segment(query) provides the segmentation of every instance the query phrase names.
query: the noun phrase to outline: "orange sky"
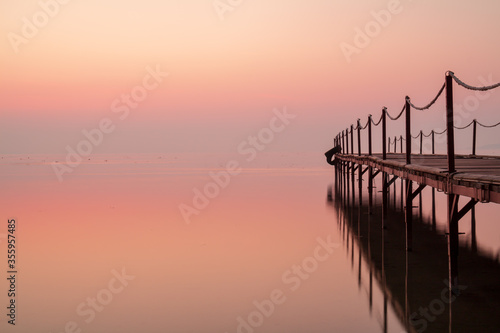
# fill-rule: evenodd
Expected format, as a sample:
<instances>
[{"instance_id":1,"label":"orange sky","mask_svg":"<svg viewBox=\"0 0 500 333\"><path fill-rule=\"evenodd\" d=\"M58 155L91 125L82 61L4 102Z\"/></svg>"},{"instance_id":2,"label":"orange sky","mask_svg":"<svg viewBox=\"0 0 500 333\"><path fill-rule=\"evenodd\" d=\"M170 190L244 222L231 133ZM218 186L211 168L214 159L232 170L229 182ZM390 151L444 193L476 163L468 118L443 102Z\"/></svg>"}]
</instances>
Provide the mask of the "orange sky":
<instances>
[{"instance_id":1,"label":"orange sky","mask_svg":"<svg viewBox=\"0 0 500 333\"><path fill-rule=\"evenodd\" d=\"M0 3L0 19L2 60L0 64L0 153L65 152L64 147L79 142L82 130L95 127L103 117L110 117L118 128L95 152L132 151L231 151L250 134L258 131L270 121L273 108L287 107L298 118L272 147L277 150L321 151L329 145L333 136L361 116L364 120L368 113L378 114L384 104L394 113L398 112L407 94L418 104L428 103L443 83L445 70L451 69L466 82L479 85L478 77L492 77L494 82L500 81L498 34L500 3L493 0L476 3L468 1L396 1L342 1L260 0L244 1L223 13L218 13L213 3L227 3L227 0L151 1L81 1L43 0ZM122 122L111 109L111 103L143 81L147 67L158 67L170 74ZM493 93L472 116L489 123L497 122L496 112L500 95ZM371 38L347 58L340 46L349 44L355 48L357 31L372 27ZM416 121L429 128L442 126L442 110L436 109L434 113ZM24 18L39 25L35 32L26 27ZM457 93L457 103L469 93ZM375 16L386 20L377 23Z\"/></svg>"}]
</instances>

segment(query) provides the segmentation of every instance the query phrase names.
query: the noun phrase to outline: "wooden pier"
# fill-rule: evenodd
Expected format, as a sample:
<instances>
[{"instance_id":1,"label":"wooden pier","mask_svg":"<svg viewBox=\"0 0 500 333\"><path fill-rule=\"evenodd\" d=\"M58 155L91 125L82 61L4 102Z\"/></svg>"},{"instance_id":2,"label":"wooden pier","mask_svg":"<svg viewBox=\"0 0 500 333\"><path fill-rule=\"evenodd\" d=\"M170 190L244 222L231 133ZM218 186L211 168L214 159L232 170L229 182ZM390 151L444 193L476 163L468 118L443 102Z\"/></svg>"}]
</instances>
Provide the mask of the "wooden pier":
<instances>
[{"instance_id":1,"label":"wooden pier","mask_svg":"<svg viewBox=\"0 0 500 333\"><path fill-rule=\"evenodd\" d=\"M475 119L464 127L456 127L453 106L453 83L471 90L485 91L499 87L500 83L484 87L474 87L466 84L456 77L453 72L446 72L445 81L435 98L427 106L419 107L412 104L411 99L407 96L401 112L395 118L389 114L387 108L383 108L380 119L376 122L369 115L365 126L361 126L359 118L356 126L352 125L334 138L334 144L341 151L335 154L335 180L337 188L336 193L340 193L347 202L355 203L356 197L355 177L357 172L358 184L358 203L362 202L362 177L367 172L368 184L368 213L373 214L373 182L375 177L380 174L382 181L382 229L386 228L388 205L388 189L398 178L404 181L404 220L406 232L405 237L406 251L411 253L413 245L413 201L427 185L431 187L433 197L436 190L444 192L448 197L447 212L448 238L449 277L451 296L457 291L458 279L459 221L479 202L500 203L500 156L476 156L476 129L478 125L485 127L497 127L500 123L492 125L483 125ZM416 136L412 136L411 117L411 109L422 110L429 109L437 100L445 91L446 105L446 129L440 133L433 130L426 136L420 130ZM462 129L473 125L473 147L471 155L455 155L454 129ZM405 134L400 136L400 153L390 153L387 148L394 144L394 151L397 151L397 137L392 141L387 135L387 119L396 120L405 115ZM382 125L382 152L372 153L372 126ZM447 142L447 155L434 154L434 135L446 133ZM423 154L422 142L423 136L432 138L432 154ZM412 154L412 143L413 139L420 140L420 154ZM362 148L361 131L367 130L367 146ZM467 202L459 209L459 200L461 196L468 198ZM357 150L355 154L355 133L357 138ZM403 153L403 141L406 147ZM414 190L414 182L417 186Z\"/></svg>"}]
</instances>

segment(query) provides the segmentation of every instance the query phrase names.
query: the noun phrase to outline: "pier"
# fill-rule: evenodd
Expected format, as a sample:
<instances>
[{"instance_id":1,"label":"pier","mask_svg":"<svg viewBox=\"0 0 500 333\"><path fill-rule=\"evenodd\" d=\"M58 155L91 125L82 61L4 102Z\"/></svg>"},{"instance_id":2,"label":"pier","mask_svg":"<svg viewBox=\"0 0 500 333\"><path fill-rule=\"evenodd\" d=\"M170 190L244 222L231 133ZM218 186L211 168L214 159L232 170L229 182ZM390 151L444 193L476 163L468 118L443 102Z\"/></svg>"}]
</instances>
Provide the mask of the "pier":
<instances>
[{"instance_id":1,"label":"pier","mask_svg":"<svg viewBox=\"0 0 500 333\"><path fill-rule=\"evenodd\" d=\"M432 188L433 200L436 191L444 192L447 196L447 245L448 251L450 299L460 292L459 287L458 255L459 251L459 223L470 210L473 214L476 203L500 203L500 156L477 156L476 147L478 127L494 128L500 124L485 124L475 119L465 126L459 127L455 125L453 98L454 86L476 91L485 91L498 88L500 83L489 86L476 87L464 83L453 72L447 71L443 85L428 105L420 107L414 105L407 95L402 110L393 117L384 106L379 119L375 122L372 115L368 116L364 127L360 119L335 136L334 143L340 152L335 152L335 192L347 206L363 203L363 176L367 177L368 214L374 214L374 177L381 177L382 189L381 229L386 231L389 205L389 190L392 185L396 191L396 179L401 181L401 203L404 213L401 223L405 228L404 238L406 253L413 251L413 243L424 240L414 239L413 212L415 199L420 195L420 208L422 190L428 186ZM444 92L445 100L446 129L441 131L433 130L426 134L421 130L416 131L411 127L412 111L423 111L429 109L440 97ZM472 150L470 155L455 155L455 132L473 126ZM397 120L404 116L404 132L398 137L388 137L387 128L389 120ZM435 154L435 135L446 135L447 154ZM430 152L424 154L423 145L423 138L431 139ZM372 134L372 126L381 126L381 138L374 138ZM381 140L381 152L373 153L373 140ZM419 153L412 152L413 139L419 143ZM462 196L465 200L465 204L458 204ZM362 141L362 133L366 139Z\"/></svg>"}]
</instances>

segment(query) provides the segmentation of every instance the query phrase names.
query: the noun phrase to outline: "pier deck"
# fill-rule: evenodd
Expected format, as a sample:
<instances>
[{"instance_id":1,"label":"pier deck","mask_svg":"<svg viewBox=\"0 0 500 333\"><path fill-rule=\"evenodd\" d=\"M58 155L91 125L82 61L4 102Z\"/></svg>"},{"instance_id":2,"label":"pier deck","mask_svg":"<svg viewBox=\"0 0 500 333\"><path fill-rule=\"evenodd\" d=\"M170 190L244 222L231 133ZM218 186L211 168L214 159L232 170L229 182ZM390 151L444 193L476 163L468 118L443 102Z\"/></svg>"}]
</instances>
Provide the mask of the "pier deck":
<instances>
[{"instance_id":1,"label":"pier deck","mask_svg":"<svg viewBox=\"0 0 500 333\"><path fill-rule=\"evenodd\" d=\"M456 173L449 174L447 170L447 155L411 154L411 164L406 164L406 154L388 153L386 161L382 159L382 154L364 155L360 156L337 154L336 158L340 160L373 167L383 172L416 182L422 185L428 185L446 193L466 196L482 202L489 202L500 203L500 157L492 156L455 155Z\"/></svg>"}]
</instances>

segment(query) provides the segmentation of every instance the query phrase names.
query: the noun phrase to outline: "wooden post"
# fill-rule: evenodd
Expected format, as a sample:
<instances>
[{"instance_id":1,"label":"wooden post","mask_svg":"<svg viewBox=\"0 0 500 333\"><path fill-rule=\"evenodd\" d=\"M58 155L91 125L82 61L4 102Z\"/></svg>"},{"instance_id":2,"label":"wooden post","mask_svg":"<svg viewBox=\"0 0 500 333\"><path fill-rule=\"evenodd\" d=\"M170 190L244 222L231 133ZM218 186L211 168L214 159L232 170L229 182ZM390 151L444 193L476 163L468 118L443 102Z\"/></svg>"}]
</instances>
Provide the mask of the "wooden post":
<instances>
[{"instance_id":1,"label":"wooden post","mask_svg":"<svg viewBox=\"0 0 500 333\"><path fill-rule=\"evenodd\" d=\"M446 121L447 129L447 149L448 171L450 173L456 172L455 164L454 129L454 120L453 97L453 88L452 90L453 79L451 75L454 72L447 72L445 76L446 96L446 115L447 123Z\"/></svg>"},{"instance_id":2,"label":"wooden post","mask_svg":"<svg viewBox=\"0 0 500 333\"><path fill-rule=\"evenodd\" d=\"M458 284L458 262L459 240L459 235L458 220L457 216L458 212L458 206L459 196L454 194L448 194L448 244L449 266L449 277L450 289L454 292L456 292L455 288Z\"/></svg>"},{"instance_id":3,"label":"wooden post","mask_svg":"<svg viewBox=\"0 0 500 333\"><path fill-rule=\"evenodd\" d=\"M403 137L404 136L400 135L400 152L403 153Z\"/></svg>"},{"instance_id":4,"label":"wooden post","mask_svg":"<svg viewBox=\"0 0 500 333\"><path fill-rule=\"evenodd\" d=\"M368 211L369 215L372 214L373 198L373 185L372 168L370 165L368 168L368 191L369 199L368 197L369 205L369 209ZM371 156L372 154L372 115L370 114L368 118L368 155Z\"/></svg>"},{"instance_id":5,"label":"wooden post","mask_svg":"<svg viewBox=\"0 0 500 333\"><path fill-rule=\"evenodd\" d=\"M351 155L354 155L354 135L353 130L354 126L352 124L351 126L351 132L350 130L351 138Z\"/></svg>"},{"instance_id":6,"label":"wooden post","mask_svg":"<svg viewBox=\"0 0 500 333\"><path fill-rule=\"evenodd\" d=\"M410 109L409 98L410 97L406 96L405 107L405 114L406 140L406 164L411 164L411 144L412 140L411 135L411 124Z\"/></svg>"},{"instance_id":7,"label":"wooden post","mask_svg":"<svg viewBox=\"0 0 500 333\"><path fill-rule=\"evenodd\" d=\"M435 231L436 229L436 212L435 195L435 189L436 188L432 187L432 230Z\"/></svg>"},{"instance_id":8,"label":"wooden post","mask_svg":"<svg viewBox=\"0 0 500 333\"><path fill-rule=\"evenodd\" d=\"M394 136L394 153L397 153L397 136Z\"/></svg>"},{"instance_id":9,"label":"wooden post","mask_svg":"<svg viewBox=\"0 0 500 333\"><path fill-rule=\"evenodd\" d=\"M476 137L477 131L477 121L475 118L473 121L473 136L472 151L472 155L475 156L476 154L476 141L477 135Z\"/></svg>"},{"instance_id":10,"label":"wooden post","mask_svg":"<svg viewBox=\"0 0 500 333\"><path fill-rule=\"evenodd\" d=\"M342 153L345 154L346 150L345 142L344 131L342 131Z\"/></svg>"},{"instance_id":11,"label":"wooden post","mask_svg":"<svg viewBox=\"0 0 500 333\"><path fill-rule=\"evenodd\" d=\"M368 153L370 157L372 154L372 115L370 114L368 118Z\"/></svg>"},{"instance_id":12,"label":"wooden post","mask_svg":"<svg viewBox=\"0 0 500 333\"><path fill-rule=\"evenodd\" d=\"M423 151L423 133L421 129L419 136L420 134L420 155L422 155Z\"/></svg>"},{"instance_id":13,"label":"wooden post","mask_svg":"<svg viewBox=\"0 0 500 333\"><path fill-rule=\"evenodd\" d=\"M450 290L454 291L454 287L458 284L458 219L457 217L459 196L452 193L448 193L448 202L447 206L448 210L447 218L448 226L448 243L449 265L449 278ZM446 99L447 139L447 150L448 170L449 174L456 172L455 164L454 129L453 88L452 90L453 79L451 75L452 71L445 74ZM450 298L452 296L450 292Z\"/></svg>"},{"instance_id":14,"label":"wooden post","mask_svg":"<svg viewBox=\"0 0 500 333\"><path fill-rule=\"evenodd\" d=\"M382 172L382 198L383 202L382 207L382 228L386 230L387 208L388 210L387 199L387 176L386 172ZM386 125L386 121L387 109L385 106L382 111L382 148L383 160L387 160L387 151L386 144L387 138Z\"/></svg>"},{"instance_id":15,"label":"wooden post","mask_svg":"<svg viewBox=\"0 0 500 333\"><path fill-rule=\"evenodd\" d=\"M475 211L475 207L472 207L471 212L471 249L473 253L477 253L477 248L476 229L476 222Z\"/></svg>"},{"instance_id":16,"label":"wooden post","mask_svg":"<svg viewBox=\"0 0 500 333\"><path fill-rule=\"evenodd\" d=\"M358 148L358 156L361 156L361 137L360 133L361 129L360 119L358 119L357 122L357 132Z\"/></svg>"},{"instance_id":17,"label":"wooden post","mask_svg":"<svg viewBox=\"0 0 500 333\"><path fill-rule=\"evenodd\" d=\"M435 133L433 129L431 132L432 148L432 154L435 154Z\"/></svg>"},{"instance_id":18,"label":"wooden post","mask_svg":"<svg viewBox=\"0 0 500 333\"><path fill-rule=\"evenodd\" d=\"M406 203L405 212L406 234L406 250L409 252L413 251L412 250L412 224L413 220L412 203L412 196L413 192L412 187L412 181L410 180L406 180Z\"/></svg>"},{"instance_id":19,"label":"wooden post","mask_svg":"<svg viewBox=\"0 0 500 333\"><path fill-rule=\"evenodd\" d=\"M348 134L349 132L348 127L345 131L346 149L345 153L346 155L349 154L349 139Z\"/></svg>"},{"instance_id":20,"label":"wooden post","mask_svg":"<svg viewBox=\"0 0 500 333\"><path fill-rule=\"evenodd\" d=\"M387 110L385 106L382 111L382 151L383 159L384 161L387 157L386 146L386 114Z\"/></svg>"},{"instance_id":21,"label":"wooden post","mask_svg":"<svg viewBox=\"0 0 500 333\"><path fill-rule=\"evenodd\" d=\"M360 222L361 218L362 197L362 164L358 164L358 202L359 206L358 210L359 214L358 223ZM360 132L361 130L361 126L360 119L358 119L357 122L357 130L358 150L358 156L361 156L361 136Z\"/></svg>"},{"instance_id":22,"label":"wooden post","mask_svg":"<svg viewBox=\"0 0 500 333\"><path fill-rule=\"evenodd\" d=\"M412 223L413 219L412 204L412 197L413 192L412 187L412 181L408 179L406 182L406 202L405 213L406 235L406 248L407 252L412 251ZM405 101L405 118L406 140L406 164L411 164L411 145L412 141L411 132L411 119L409 98L410 97L406 96Z\"/></svg>"}]
</instances>

